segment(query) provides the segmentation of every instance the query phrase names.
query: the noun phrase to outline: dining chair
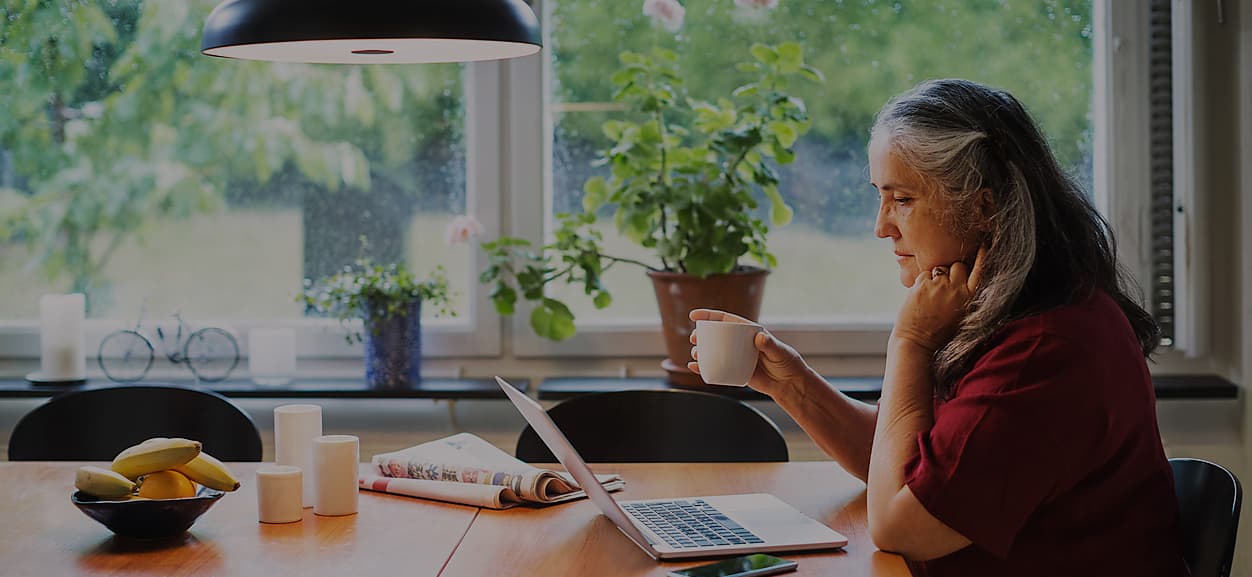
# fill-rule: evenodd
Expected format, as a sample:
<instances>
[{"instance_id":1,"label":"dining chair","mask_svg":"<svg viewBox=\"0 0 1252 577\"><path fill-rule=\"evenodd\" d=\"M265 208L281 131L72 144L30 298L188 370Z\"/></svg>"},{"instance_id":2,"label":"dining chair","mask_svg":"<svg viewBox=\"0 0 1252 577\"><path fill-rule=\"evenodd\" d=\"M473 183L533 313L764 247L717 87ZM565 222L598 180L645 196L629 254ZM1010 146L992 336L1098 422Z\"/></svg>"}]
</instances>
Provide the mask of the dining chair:
<instances>
[{"instance_id":1,"label":"dining chair","mask_svg":"<svg viewBox=\"0 0 1252 577\"><path fill-rule=\"evenodd\" d=\"M1176 497L1179 505L1184 557L1193 577L1229 577L1234 552L1241 504L1241 485L1236 476L1222 466L1205 460L1186 458L1169 459L1173 472Z\"/></svg>"},{"instance_id":2,"label":"dining chair","mask_svg":"<svg viewBox=\"0 0 1252 577\"><path fill-rule=\"evenodd\" d=\"M257 427L248 414L224 396L208 390L166 384L131 384L119 386L94 387L60 394L26 414L16 424L9 439L8 456L11 461L45 460L50 461L80 460L89 461L110 461L122 450L153 437L181 437L200 441L204 451L224 461L262 461L262 442Z\"/></svg>"},{"instance_id":3,"label":"dining chair","mask_svg":"<svg viewBox=\"0 0 1252 577\"><path fill-rule=\"evenodd\" d=\"M784 462L789 460L787 445L777 425L763 413L742 401L711 393L682 390L628 390L594 393L570 398L549 409L548 414L587 462ZM515 453L518 459L528 462L556 462L555 458L533 429L527 425L518 440Z\"/></svg>"}]
</instances>

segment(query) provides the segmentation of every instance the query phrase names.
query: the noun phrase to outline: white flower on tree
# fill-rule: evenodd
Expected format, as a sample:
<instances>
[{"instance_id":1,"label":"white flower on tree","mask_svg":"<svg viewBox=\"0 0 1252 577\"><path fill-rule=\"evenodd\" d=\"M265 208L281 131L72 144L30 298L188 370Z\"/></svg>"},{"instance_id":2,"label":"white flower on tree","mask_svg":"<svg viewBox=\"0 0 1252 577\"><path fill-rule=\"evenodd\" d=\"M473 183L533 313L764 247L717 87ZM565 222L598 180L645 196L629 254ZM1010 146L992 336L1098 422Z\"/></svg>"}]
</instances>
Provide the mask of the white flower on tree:
<instances>
[{"instance_id":1,"label":"white flower on tree","mask_svg":"<svg viewBox=\"0 0 1252 577\"><path fill-rule=\"evenodd\" d=\"M735 0L735 4L740 7L758 9L772 9L777 7L779 0Z\"/></svg>"},{"instance_id":2,"label":"white flower on tree","mask_svg":"<svg viewBox=\"0 0 1252 577\"><path fill-rule=\"evenodd\" d=\"M676 0L645 0L643 6L643 14L651 18L671 32L676 32L682 27L685 14L685 8Z\"/></svg>"}]
</instances>

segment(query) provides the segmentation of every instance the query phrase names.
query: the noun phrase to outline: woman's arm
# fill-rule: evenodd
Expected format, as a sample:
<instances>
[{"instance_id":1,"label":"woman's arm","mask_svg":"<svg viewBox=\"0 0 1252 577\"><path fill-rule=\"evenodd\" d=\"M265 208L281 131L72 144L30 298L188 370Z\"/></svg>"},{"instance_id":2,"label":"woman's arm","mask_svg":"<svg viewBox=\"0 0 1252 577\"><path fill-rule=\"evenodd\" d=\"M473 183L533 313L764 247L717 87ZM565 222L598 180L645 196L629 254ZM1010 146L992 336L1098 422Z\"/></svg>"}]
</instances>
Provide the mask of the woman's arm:
<instances>
[{"instance_id":1,"label":"woman's arm","mask_svg":"<svg viewBox=\"0 0 1252 577\"><path fill-rule=\"evenodd\" d=\"M917 435L933 426L933 379L930 362L934 352L911 341L893 336L889 342L883 390L870 463L867 501L871 538L880 549L899 553L911 559L922 560L936 558L969 546L969 540L937 519L924 508L905 483L905 466L918 455Z\"/></svg>"},{"instance_id":2,"label":"woman's arm","mask_svg":"<svg viewBox=\"0 0 1252 577\"><path fill-rule=\"evenodd\" d=\"M756 335L754 343L759 353L757 366L748 384L752 388L772 397L805 431L820 447L846 470L862 480L867 480L877 407L854 400L839 392L805 362L795 350L763 330ZM755 324L736 315L709 309L697 309L690 312L691 321L709 320ZM689 363L688 368L699 374L699 350L697 345L691 353L696 362ZM689 337L693 345L698 344L698 330Z\"/></svg>"},{"instance_id":3,"label":"woman's arm","mask_svg":"<svg viewBox=\"0 0 1252 577\"><path fill-rule=\"evenodd\" d=\"M984 251L980 249L972 271L962 262L920 273L909 291L889 341L883 388L871 455L867 496L868 519L872 538L878 547L917 560L937 558L968 546L971 541L939 520L923 507L905 482L905 467L919 454L917 435L931 429L934 423L933 405L934 381L931 365L935 352L952 337L979 282Z\"/></svg>"},{"instance_id":4,"label":"woman's arm","mask_svg":"<svg viewBox=\"0 0 1252 577\"><path fill-rule=\"evenodd\" d=\"M840 392L820 375L809 368L801 380L771 390L770 395L824 451L850 473L863 481L869 478L871 450L875 432L875 422L879 413L879 407L855 400Z\"/></svg>"}]
</instances>

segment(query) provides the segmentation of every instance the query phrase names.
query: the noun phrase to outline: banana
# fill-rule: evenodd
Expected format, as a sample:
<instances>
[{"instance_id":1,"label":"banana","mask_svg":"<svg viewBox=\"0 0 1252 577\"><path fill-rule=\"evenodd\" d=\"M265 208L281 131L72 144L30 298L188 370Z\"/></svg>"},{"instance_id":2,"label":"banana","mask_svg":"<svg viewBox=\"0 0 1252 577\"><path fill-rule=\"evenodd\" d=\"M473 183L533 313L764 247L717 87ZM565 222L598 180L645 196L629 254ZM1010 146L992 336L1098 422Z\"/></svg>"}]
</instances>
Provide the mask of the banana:
<instances>
[{"instance_id":1,"label":"banana","mask_svg":"<svg viewBox=\"0 0 1252 577\"><path fill-rule=\"evenodd\" d=\"M103 499L117 499L129 497L136 487L136 483L116 472L94 466L82 466L76 472L75 487L84 493Z\"/></svg>"},{"instance_id":2,"label":"banana","mask_svg":"<svg viewBox=\"0 0 1252 577\"><path fill-rule=\"evenodd\" d=\"M201 453L201 442L178 438L153 439L131 447L118 454L113 461L111 466L112 470L132 480L136 480L143 475L172 468L189 462Z\"/></svg>"},{"instance_id":3,"label":"banana","mask_svg":"<svg viewBox=\"0 0 1252 577\"><path fill-rule=\"evenodd\" d=\"M200 452L196 457L187 463L173 467L173 470L182 474L193 481L209 488L224 491L234 491L240 487L240 483L226 466L219 460L204 452Z\"/></svg>"}]
</instances>

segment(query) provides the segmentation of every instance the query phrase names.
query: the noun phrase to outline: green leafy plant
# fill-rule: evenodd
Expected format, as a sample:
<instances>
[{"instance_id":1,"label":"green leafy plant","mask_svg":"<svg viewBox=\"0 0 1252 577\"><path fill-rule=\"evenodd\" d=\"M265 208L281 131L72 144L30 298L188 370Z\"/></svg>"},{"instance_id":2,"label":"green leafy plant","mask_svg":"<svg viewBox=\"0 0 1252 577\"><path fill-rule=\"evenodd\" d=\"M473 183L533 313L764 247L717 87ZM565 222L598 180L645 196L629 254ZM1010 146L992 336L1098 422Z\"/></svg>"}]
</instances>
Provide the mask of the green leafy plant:
<instances>
[{"instance_id":1,"label":"green leafy plant","mask_svg":"<svg viewBox=\"0 0 1252 577\"><path fill-rule=\"evenodd\" d=\"M450 292L444 268L438 266L426 280L419 281L403 264L380 265L365 259L358 259L354 264L333 275L316 281L305 279L303 292L296 300L305 304L307 309L338 318L342 324L351 319L392 318L406 316L412 304L418 301L435 308L436 316L456 316L450 305ZM349 344L364 340L360 332L350 331L346 338Z\"/></svg>"},{"instance_id":2,"label":"green leafy plant","mask_svg":"<svg viewBox=\"0 0 1252 577\"><path fill-rule=\"evenodd\" d=\"M733 272L745 255L769 269L777 260L765 247L769 227L789 223L793 212L779 192L777 166L795 161L793 145L811 126L803 101L785 93L792 75L823 83L821 71L805 64L800 43L785 43L774 46L758 44L751 47L752 60L738 64L738 70L757 77L714 103L686 97L675 52L658 48L647 54L625 51L618 56L622 67L612 74L615 101L624 104L637 120L608 120L601 127L613 146L601 152L596 164L609 167L609 177L594 176L583 184L582 212L556 215L559 223L552 242L536 249L525 239L507 237L481 244L490 259L479 281L494 284L491 297L499 314L513 314L519 297L537 303L529 321L537 334L558 341L574 335L574 316L566 304L544 295L544 286L556 280L582 285L598 309L611 305L612 297L602 282L602 274L616 264L627 263L658 271L679 272L702 277ZM598 222L601 214L611 214L614 226L622 235L655 252L657 264L604 254ZM769 223L754 215L758 193L769 203Z\"/></svg>"}]
</instances>

